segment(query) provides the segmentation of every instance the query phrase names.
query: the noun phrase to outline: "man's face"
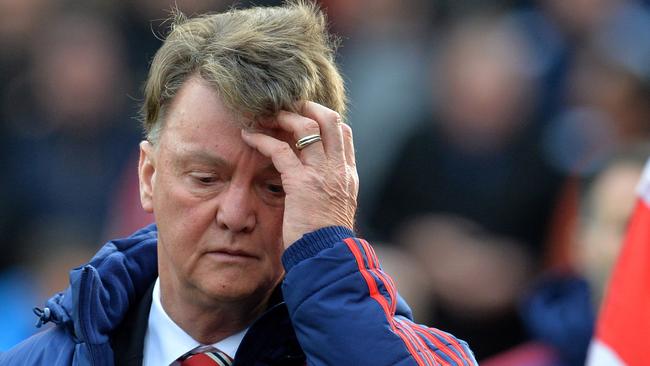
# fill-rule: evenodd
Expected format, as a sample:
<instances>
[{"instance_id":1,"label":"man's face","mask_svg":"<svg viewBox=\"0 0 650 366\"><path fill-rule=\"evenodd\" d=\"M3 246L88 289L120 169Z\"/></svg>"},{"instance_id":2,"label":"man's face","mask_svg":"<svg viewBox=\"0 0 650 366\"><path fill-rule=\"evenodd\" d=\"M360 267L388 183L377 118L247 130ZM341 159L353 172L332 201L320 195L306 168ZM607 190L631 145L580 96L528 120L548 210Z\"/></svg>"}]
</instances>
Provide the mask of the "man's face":
<instances>
[{"instance_id":1,"label":"man's face","mask_svg":"<svg viewBox=\"0 0 650 366\"><path fill-rule=\"evenodd\" d=\"M279 282L284 272L280 259L283 251L282 230L284 199L280 176L269 160L250 148L241 138L241 130L234 115L225 107L217 93L201 79L195 77L189 79L181 89L168 109L166 124L156 145L142 144L140 172L142 202L145 209L155 214L159 232L158 259L163 298L180 296L185 300L208 306L225 302L262 301Z\"/></svg>"}]
</instances>

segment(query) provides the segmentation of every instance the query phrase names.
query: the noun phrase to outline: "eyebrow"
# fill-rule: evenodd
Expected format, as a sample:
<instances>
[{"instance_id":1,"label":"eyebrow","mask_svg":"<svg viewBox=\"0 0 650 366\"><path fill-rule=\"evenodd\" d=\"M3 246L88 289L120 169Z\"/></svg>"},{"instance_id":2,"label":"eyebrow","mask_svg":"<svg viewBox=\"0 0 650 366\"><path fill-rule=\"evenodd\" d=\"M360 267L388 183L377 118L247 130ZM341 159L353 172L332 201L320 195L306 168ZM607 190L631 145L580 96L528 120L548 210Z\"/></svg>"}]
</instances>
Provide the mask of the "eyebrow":
<instances>
[{"instance_id":1,"label":"eyebrow","mask_svg":"<svg viewBox=\"0 0 650 366\"><path fill-rule=\"evenodd\" d=\"M234 168L234 165L221 157L203 150L185 149L181 151L177 151L173 160L176 166L186 162L197 162L225 169L231 172ZM272 162L270 162L260 170L257 172L266 173L279 174Z\"/></svg>"},{"instance_id":2,"label":"eyebrow","mask_svg":"<svg viewBox=\"0 0 650 366\"><path fill-rule=\"evenodd\" d=\"M204 164L219 166L228 168L232 168L232 164L229 163L221 157L217 155L212 154L202 150L184 149L175 152L174 160L178 163L183 163L188 161L206 163Z\"/></svg>"}]
</instances>

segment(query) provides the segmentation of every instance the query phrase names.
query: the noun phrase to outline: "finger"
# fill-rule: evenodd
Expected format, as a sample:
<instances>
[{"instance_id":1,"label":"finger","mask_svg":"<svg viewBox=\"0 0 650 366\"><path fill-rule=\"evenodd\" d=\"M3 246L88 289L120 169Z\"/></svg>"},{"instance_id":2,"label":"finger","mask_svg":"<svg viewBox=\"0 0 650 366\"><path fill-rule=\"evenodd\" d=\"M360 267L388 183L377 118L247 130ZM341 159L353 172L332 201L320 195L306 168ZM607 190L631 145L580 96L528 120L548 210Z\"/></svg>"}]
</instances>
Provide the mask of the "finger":
<instances>
[{"instance_id":1,"label":"finger","mask_svg":"<svg viewBox=\"0 0 650 366\"><path fill-rule=\"evenodd\" d=\"M346 164L352 167L356 167L356 160L354 147L353 140L353 135L351 127L345 123L341 123L340 126L343 138L344 152Z\"/></svg>"},{"instance_id":2,"label":"finger","mask_svg":"<svg viewBox=\"0 0 650 366\"><path fill-rule=\"evenodd\" d=\"M281 175L294 173L304 168L300 160L296 155L294 151L287 142L279 140L273 137L260 133L248 132L242 129L242 139L252 148L256 150L265 156L271 159L274 166Z\"/></svg>"},{"instance_id":3,"label":"finger","mask_svg":"<svg viewBox=\"0 0 650 366\"><path fill-rule=\"evenodd\" d=\"M291 133L296 141L304 137L314 135L321 135L319 124L314 120L295 113L284 111L278 113L276 118L278 125L280 128ZM323 142L319 141L310 144L301 149L303 158L306 163L319 163L324 159L325 155Z\"/></svg>"},{"instance_id":4,"label":"finger","mask_svg":"<svg viewBox=\"0 0 650 366\"><path fill-rule=\"evenodd\" d=\"M317 122L319 126L323 141L323 148L328 157L344 161L344 150L342 132L339 126L342 123L340 115L336 112L315 102L307 101L302 106L300 113L304 116Z\"/></svg>"}]
</instances>

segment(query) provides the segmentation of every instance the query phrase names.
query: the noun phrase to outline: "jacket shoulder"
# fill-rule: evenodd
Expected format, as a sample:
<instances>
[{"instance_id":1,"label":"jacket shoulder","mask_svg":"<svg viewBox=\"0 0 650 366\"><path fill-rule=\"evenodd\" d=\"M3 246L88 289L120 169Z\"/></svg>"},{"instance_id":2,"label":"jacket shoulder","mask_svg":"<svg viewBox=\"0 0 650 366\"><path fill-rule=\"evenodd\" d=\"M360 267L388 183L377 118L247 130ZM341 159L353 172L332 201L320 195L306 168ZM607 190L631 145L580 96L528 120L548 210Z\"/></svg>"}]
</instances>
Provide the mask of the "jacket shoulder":
<instances>
[{"instance_id":1,"label":"jacket shoulder","mask_svg":"<svg viewBox=\"0 0 650 366\"><path fill-rule=\"evenodd\" d=\"M28 338L7 351L0 354L0 365L53 365L57 366L61 365L72 365L74 352L76 344L64 329L60 327L52 327Z\"/></svg>"}]
</instances>

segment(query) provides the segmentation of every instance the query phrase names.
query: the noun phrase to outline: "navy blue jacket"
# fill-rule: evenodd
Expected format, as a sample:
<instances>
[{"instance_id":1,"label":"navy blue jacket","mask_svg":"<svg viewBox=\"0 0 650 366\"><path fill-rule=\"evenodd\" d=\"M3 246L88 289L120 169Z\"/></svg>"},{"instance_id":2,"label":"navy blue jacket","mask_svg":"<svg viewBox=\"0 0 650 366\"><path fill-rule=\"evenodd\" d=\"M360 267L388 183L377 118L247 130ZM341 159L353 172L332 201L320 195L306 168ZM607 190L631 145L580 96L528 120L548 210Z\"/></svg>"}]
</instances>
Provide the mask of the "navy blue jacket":
<instances>
[{"instance_id":1,"label":"navy blue jacket","mask_svg":"<svg viewBox=\"0 0 650 366\"><path fill-rule=\"evenodd\" d=\"M329 227L307 234L287 249L282 259L287 273L281 287L284 301L276 304L251 325L235 357L235 365L288 365L290 359L311 365L477 365L466 343L442 331L413 323L409 307L397 294L392 281L381 269L371 246L363 240L355 238L350 230L339 227ZM113 365L115 361L111 338L127 315L157 277L157 228L151 225L127 238L108 242L89 263L70 272L70 288L47 301L41 320L55 322L55 326L28 339L0 356L0 365ZM295 349L290 346L296 338L299 346Z\"/></svg>"}]
</instances>

